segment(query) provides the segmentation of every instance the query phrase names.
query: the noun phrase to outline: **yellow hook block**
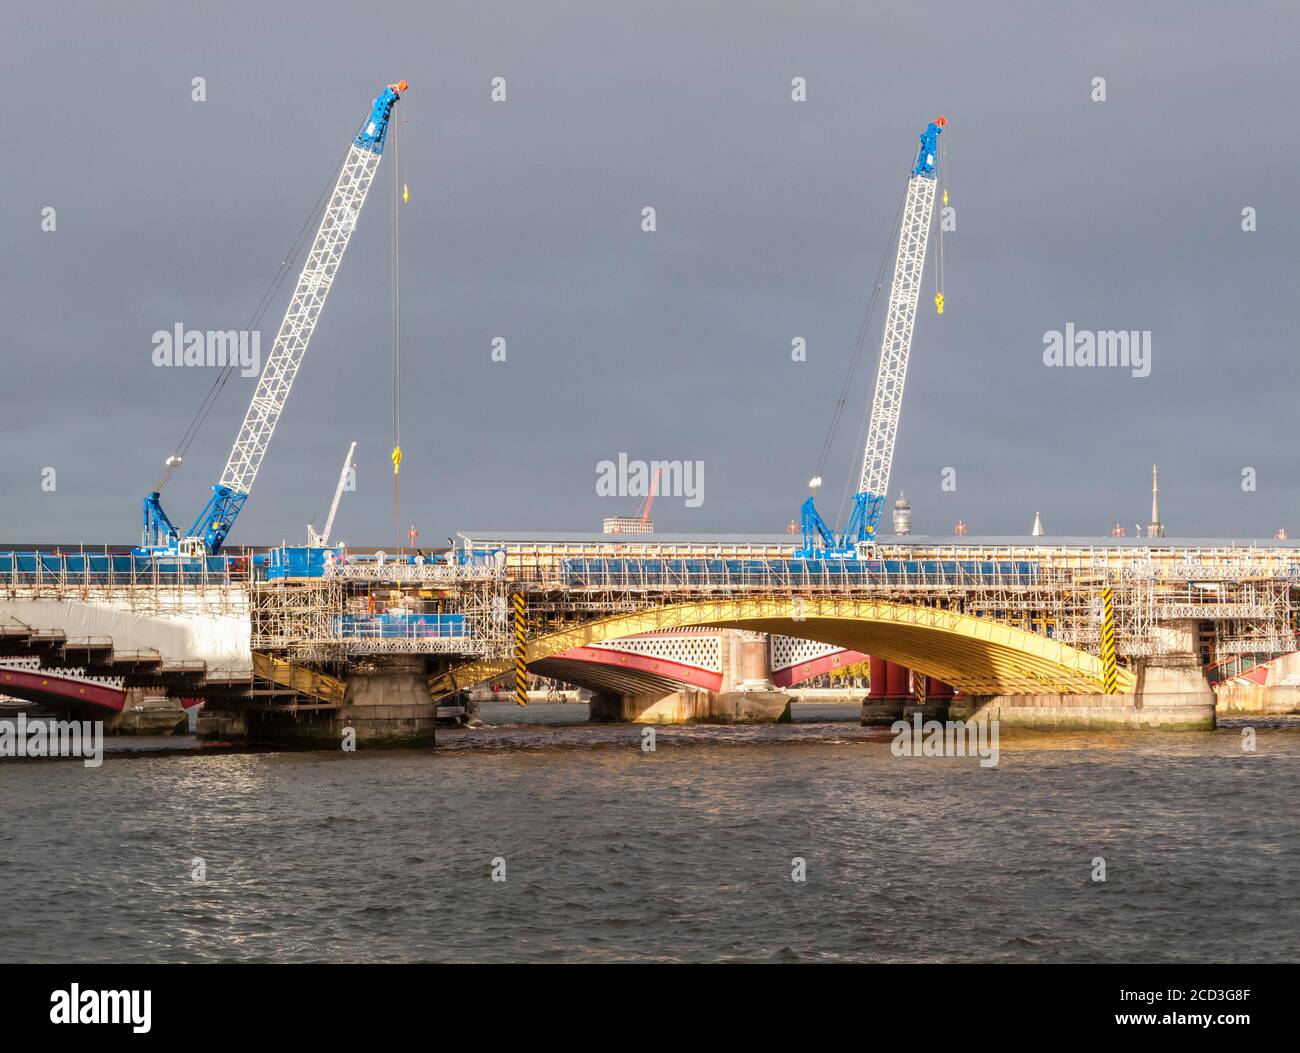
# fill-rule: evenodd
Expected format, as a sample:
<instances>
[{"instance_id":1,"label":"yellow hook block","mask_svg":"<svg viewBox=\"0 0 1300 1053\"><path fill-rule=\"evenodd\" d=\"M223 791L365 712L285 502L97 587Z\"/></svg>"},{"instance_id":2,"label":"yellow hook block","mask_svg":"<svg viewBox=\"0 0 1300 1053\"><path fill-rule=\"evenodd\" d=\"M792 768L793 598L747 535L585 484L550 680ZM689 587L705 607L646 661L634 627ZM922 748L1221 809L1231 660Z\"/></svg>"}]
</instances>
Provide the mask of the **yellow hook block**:
<instances>
[{"instance_id":1,"label":"yellow hook block","mask_svg":"<svg viewBox=\"0 0 1300 1053\"><path fill-rule=\"evenodd\" d=\"M394 473L396 476L399 472L402 459L402 454L400 446L395 446L392 452L391 457L394 467Z\"/></svg>"},{"instance_id":2,"label":"yellow hook block","mask_svg":"<svg viewBox=\"0 0 1300 1053\"><path fill-rule=\"evenodd\" d=\"M404 183L403 186L403 203L409 203L410 198L408 185ZM945 201L946 204L946 198Z\"/></svg>"},{"instance_id":3,"label":"yellow hook block","mask_svg":"<svg viewBox=\"0 0 1300 1053\"><path fill-rule=\"evenodd\" d=\"M935 298L935 304L937 313L941 315L944 313L944 295L941 293L936 293Z\"/></svg>"}]
</instances>

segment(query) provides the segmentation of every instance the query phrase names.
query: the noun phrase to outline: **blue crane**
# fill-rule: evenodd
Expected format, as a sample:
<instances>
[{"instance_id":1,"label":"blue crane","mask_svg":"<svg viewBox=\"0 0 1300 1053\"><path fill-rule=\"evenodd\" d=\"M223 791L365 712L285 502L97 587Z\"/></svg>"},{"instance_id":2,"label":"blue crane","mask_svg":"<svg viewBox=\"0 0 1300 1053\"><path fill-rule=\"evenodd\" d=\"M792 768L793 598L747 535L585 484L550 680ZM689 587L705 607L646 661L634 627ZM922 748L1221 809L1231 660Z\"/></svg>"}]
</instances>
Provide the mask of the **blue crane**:
<instances>
[{"instance_id":1,"label":"blue crane","mask_svg":"<svg viewBox=\"0 0 1300 1053\"><path fill-rule=\"evenodd\" d=\"M159 501L162 484L143 499L143 532L141 553L192 556L212 555L220 550L252 488L380 162L383 153L393 107L408 86L404 80L388 86L373 102L372 110L348 149L313 243L219 482L212 487L212 495L186 534L179 533ZM166 459L168 474L182 463L179 452Z\"/></svg>"},{"instance_id":2,"label":"blue crane","mask_svg":"<svg viewBox=\"0 0 1300 1053\"><path fill-rule=\"evenodd\" d=\"M801 506L802 548L795 553L797 558L854 558L873 545L886 500L909 355L934 205L938 172L938 138L947 120L940 116L921 133L919 150L907 186L894 269L859 489L855 496L847 525L838 537L815 508L815 493L822 483L819 475L810 480L811 494ZM936 296L936 305L942 313L942 296Z\"/></svg>"}]
</instances>

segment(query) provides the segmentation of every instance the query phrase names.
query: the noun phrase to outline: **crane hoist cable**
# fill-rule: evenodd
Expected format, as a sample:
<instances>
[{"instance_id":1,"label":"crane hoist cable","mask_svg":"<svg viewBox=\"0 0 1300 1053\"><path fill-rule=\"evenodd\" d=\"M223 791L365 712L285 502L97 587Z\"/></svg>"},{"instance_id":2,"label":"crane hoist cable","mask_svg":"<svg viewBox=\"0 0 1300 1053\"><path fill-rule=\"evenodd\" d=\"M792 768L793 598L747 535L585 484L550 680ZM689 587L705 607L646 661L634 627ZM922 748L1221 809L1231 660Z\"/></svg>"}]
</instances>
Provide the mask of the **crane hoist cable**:
<instances>
[{"instance_id":1,"label":"crane hoist cable","mask_svg":"<svg viewBox=\"0 0 1300 1053\"><path fill-rule=\"evenodd\" d=\"M410 198L409 193L409 188L407 176L407 153L403 150L400 156L402 172L402 198L403 204L409 203ZM408 124L408 115L404 109L401 120L402 134L404 137Z\"/></svg>"},{"instance_id":2,"label":"crane hoist cable","mask_svg":"<svg viewBox=\"0 0 1300 1053\"><path fill-rule=\"evenodd\" d=\"M402 456L400 437L401 408L400 395L401 368L400 347L400 211L403 195L398 191L402 182L400 162L404 160L404 146L394 128L391 143L396 155L392 166L394 175L393 188L390 247L391 259L391 281L392 402L393 451L391 457L394 468L394 514L396 546L400 552L402 545L399 475Z\"/></svg>"},{"instance_id":3,"label":"crane hoist cable","mask_svg":"<svg viewBox=\"0 0 1300 1053\"><path fill-rule=\"evenodd\" d=\"M936 255L935 290L934 302L937 314L943 315L945 304L944 281L944 260L943 219L941 211L938 225ZM946 181L943 176L944 168L943 164L946 157L946 146L941 142L938 149L936 161L936 181L942 188L942 206L947 207L949 199Z\"/></svg>"}]
</instances>

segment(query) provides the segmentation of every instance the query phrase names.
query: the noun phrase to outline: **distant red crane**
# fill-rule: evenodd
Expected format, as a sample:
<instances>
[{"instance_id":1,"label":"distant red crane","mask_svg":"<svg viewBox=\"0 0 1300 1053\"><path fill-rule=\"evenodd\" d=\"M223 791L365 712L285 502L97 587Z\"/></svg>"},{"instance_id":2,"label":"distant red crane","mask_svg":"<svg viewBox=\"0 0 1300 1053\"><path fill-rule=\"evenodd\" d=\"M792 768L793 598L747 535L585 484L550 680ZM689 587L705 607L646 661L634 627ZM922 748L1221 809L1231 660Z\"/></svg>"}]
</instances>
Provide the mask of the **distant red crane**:
<instances>
[{"instance_id":1,"label":"distant red crane","mask_svg":"<svg viewBox=\"0 0 1300 1053\"><path fill-rule=\"evenodd\" d=\"M649 523L652 505L655 498L659 480L662 469L657 468L651 484L649 493L642 507L640 515L640 523L644 526Z\"/></svg>"}]
</instances>

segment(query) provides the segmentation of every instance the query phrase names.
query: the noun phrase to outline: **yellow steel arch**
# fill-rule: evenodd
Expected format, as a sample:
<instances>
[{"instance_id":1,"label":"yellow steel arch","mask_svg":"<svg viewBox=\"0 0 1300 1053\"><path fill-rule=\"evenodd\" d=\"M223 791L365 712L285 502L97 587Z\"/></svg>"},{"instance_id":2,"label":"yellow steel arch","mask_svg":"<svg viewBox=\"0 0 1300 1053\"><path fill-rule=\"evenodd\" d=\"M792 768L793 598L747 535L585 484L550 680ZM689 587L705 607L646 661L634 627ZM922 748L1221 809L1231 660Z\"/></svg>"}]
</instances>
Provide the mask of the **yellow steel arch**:
<instances>
[{"instance_id":1,"label":"yellow steel arch","mask_svg":"<svg viewBox=\"0 0 1300 1053\"><path fill-rule=\"evenodd\" d=\"M1101 694L1105 690L1103 661L1084 651L994 620L937 608L866 599L800 596L703 600L654 607L585 622L535 636L527 643L526 660L531 663L581 646L656 631L702 626L744 629L811 639L885 658L945 682L971 695L1062 693ZM512 664L508 660L465 663L430 683L435 699L506 672ZM1117 690L1122 693L1134 691L1135 679L1130 670L1119 670Z\"/></svg>"}]
</instances>

